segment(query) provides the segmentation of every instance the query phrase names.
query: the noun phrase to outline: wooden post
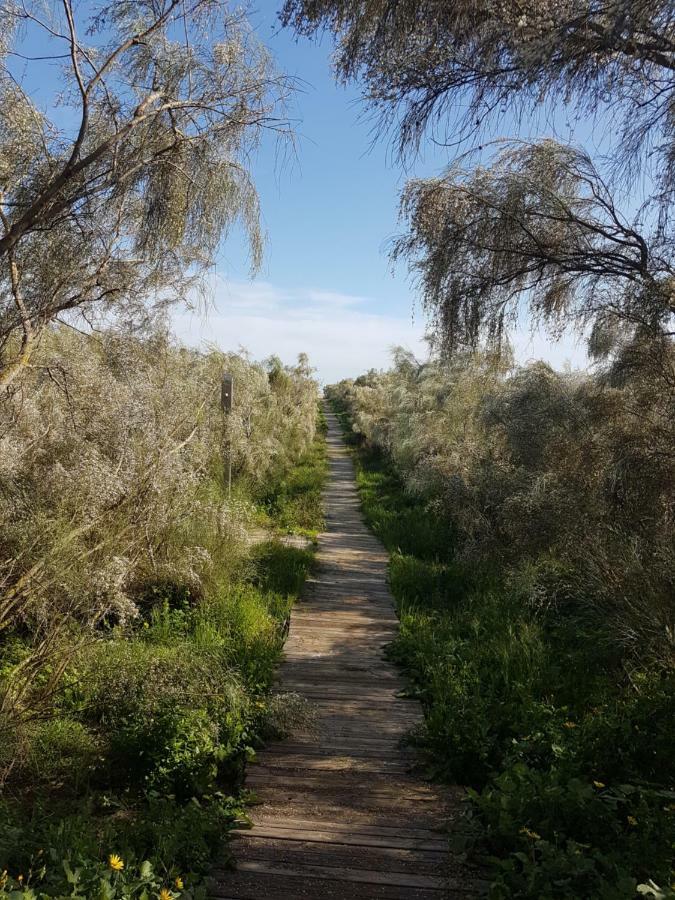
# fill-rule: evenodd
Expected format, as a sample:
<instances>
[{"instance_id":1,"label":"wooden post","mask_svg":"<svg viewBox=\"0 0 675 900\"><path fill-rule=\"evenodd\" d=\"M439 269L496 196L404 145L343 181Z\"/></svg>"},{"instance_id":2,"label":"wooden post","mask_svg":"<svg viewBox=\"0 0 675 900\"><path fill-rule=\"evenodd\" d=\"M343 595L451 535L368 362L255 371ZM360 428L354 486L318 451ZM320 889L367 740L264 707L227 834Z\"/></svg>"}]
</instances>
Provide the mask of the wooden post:
<instances>
[{"instance_id":1,"label":"wooden post","mask_svg":"<svg viewBox=\"0 0 675 900\"><path fill-rule=\"evenodd\" d=\"M222 377L221 386L221 406L224 412L227 416L231 413L233 406L233 391L234 385L233 376L228 373L224 373ZM228 483L228 500L231 500L232 476L232 445L231 430L228 423L228 446L227 450L228 468L228 473L227 477Z\"/></svg>"},{"instance_id":2,"label":"wooden post","mask_svg":"<svg viewBox=\"0 0 675 900\"><path fill-rule=\"evenodd\" d=\"M221 388L221 405L224 412L227 413L231 412L233 404L233 376L228 373L224 373L222 377Z\"/></svg>"}]
</instances>

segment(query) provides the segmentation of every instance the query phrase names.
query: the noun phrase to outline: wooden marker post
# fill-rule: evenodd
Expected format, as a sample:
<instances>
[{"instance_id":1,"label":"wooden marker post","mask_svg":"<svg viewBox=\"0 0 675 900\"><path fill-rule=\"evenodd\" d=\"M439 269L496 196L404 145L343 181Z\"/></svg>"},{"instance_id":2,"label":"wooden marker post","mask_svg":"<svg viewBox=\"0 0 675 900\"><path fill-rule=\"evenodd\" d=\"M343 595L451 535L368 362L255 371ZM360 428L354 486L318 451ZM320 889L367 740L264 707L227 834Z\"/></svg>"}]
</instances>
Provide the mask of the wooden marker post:
<instances>
[{"instance_id":1,"label":"wooden marker post","mask_svg":"<svg viewBox=\"0 0 675 900\"><path fill-rule=\"evenodd\" d=\"M224 373L222 377L221 386L221 406L224 412L227 416L232 411L233 405L233 390L234 384L232 375L228 373ZM232 475L232 440L229 425L228 428L228 448L227 452L228 462L228 500L231 499Z\"/></svg>"}]
</instances>

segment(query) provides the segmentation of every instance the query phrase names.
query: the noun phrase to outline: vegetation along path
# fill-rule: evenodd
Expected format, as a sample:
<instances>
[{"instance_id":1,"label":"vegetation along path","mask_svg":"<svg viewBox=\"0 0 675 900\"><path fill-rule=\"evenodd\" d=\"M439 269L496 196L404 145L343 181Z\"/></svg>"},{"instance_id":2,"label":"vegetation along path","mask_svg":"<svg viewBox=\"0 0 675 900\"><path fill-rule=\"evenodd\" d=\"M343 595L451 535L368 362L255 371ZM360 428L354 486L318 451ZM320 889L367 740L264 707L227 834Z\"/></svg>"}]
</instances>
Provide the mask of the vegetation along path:
<instances>
[{"instance_id":1,"label":"vegetation along path","mask_svg":"<svg viewBox=\"0 0 675 900\"><path fill-rule=\"evenodd\" d=\"M220 875L216 897L285 900L296 898L403 898L407 900L433 900L468 896L466 880L458 865L453 865L444 831L459 806L456 795L432 787L415 774L412 752L400 746L400 740L422 716L418 701L403 698L405 683L383 656L384 646L394 638L398 623L386 581L387 553L362 522L353 468L335 417L327 410L330 479L325 498L327 530L320 538L317 575L307 583L303 600L294 610L284 663L280 672L280 689L304 694L316 708L316 723L311 731L265 749L249 772L247 784L261 800L253 813L254 827L237 836L237 872Z\"/></svg>"}]
</instances>

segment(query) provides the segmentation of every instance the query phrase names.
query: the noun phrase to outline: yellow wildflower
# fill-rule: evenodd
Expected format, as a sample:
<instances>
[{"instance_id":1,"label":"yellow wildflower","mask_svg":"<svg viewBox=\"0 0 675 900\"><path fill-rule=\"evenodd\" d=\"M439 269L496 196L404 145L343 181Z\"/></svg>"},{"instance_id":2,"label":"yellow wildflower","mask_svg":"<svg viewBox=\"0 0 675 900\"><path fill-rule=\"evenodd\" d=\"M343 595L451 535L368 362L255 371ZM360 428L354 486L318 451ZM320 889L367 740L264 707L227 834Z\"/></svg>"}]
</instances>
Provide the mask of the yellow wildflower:
<instances>
[{"instance_id":1,"label":"yellow wildflower","mask_svg":"<svg viewBox=\"0 0 675 900\"><path fill-rule=\"evenodd\" d=\"M179 890L183 890L184 886L184 882L180 876L177 876L175 880L175 887Z\"/></svg>"},{"instance_id":2,"label":"yellow wildflower","mask_svg":"<svg viewBox=\"0 0 675 900\"><path fill-rule=\"evenodd\" d=\"M630 815L628 816L627 817L627 822L632 826L637 826L638 822L638 821L634 816Z\"/></svg>"},{"instance_id":3,"label":"yellow wildflower","mask_svg":"<svg viewBox=\"0 0 675 900\"><path fill-rule=\"evenodd\" d=\"M602 789L606 787L605 783L595 780L594 779L593 784L597 789Z\"/></svg>"},{"instance_id":4,"label":"yellow wildflower","mask_svg":"<svg viewBox=\"0 0 675 900\"><path fill-rule=\"evenodd\" d=\"M122 871L124 867L124 862L120 856L116 854L110 854L108 858L108 864L111 870L118 872Z\"/></svg>"},{"instance_id":5,"label":"yellow wildflower","mask_svg":"<svg viewBox=\"0 0 675 900\"><path fill-rule=\"evenodd\" d=\"M172 900L173 896L171 892L167 888L162 888L159 894L159 900Z\"/></svg>"},{"instance_id":6,"label":"yellow wildflower","mask_svg":"<svg viewBox=\"0 0 675 900\"><path fill-rule=\"evenodd\" d=\"M563 723L564 727L568 728L569 729L573 729L577 727L576 723L575 723L571 721L565 721L567 722Z\"/></svg>"},{"instance_id":7,"label":"yellow wildflower","mask_svg":"<svg viewBox=\"0 0 675 900\"><path fill-rule=\"evenodd\" d=\"M525 835L529 838L533 840L538 840L542 837L536 832L524 826L520 828L520 833Z\"/></svg>"},{"instance_id":8,"label":"yellow wildflower","mask_svg":"<svg viewBox=\"0 0 675 900\"><path fill-rule=\"evenodd\" d=\"M23 874L19 874L17 878L17 880L20 884L23 882L24 878Z\"/></svg>"}]
</instances>

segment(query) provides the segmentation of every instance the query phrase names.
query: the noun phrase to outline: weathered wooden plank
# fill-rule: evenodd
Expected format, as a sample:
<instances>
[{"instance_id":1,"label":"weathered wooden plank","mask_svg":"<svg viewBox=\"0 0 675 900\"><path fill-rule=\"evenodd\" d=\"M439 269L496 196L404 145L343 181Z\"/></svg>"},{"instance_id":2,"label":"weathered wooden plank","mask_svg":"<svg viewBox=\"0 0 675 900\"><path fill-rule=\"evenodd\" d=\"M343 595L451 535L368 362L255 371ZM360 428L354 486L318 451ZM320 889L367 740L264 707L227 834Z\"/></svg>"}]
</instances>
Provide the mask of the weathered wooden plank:
<instances>
[{"instance_id":1,"label":"weathered wooden plank","mask_svg":"<svg viewBox=\"0 0 675 900\"><path fill-rule=\"evenodd\" d=\"M447 843L444 828L429 829L423 828L416 824L407 823L405 827L393 825L387 821L372 823L357 821L340 821L322 820L320 826L323 830L340 834L367 834L391 836L408 836L416 840L442 840ZM308 829L316 826L317 821L287 816L282 820L268 820L263 811L260 820L264 827L268 827L272 821L280 828L303 829Z\"/></svg>"},{"instance_id":2,"label":"weathered wooden plank","mask_svg":"<svg viewBox=\"0 0 675 900\"><path fill-rule=\"evenodd\" d=\"M312 816L319 822L340 819L351 822L355 825L382 823L404 829L413 821L420 827L431 829L437 825L442 814L442 805L428 802L410 801L404 798L363 798L346 796L345 792L335 791L321 794L303 789L291 791L268 786L263 789L256 789L255 794L261 802L253 811L254 821L273 818L279 821L289 818Z\"/></svg>"},{"instance_id":3,"label":"weathered wooden plank","mask_svg":"<svg viewBox=\"0 0 675 900\"><path fill-rule=\"evenodd\" d=\"M355 869L306 864L292 868L261 860L242 860L237 866L237 870L243 872L251 872L282 876L295 875L307 875L322 880L328 879L361 884L375 884L393 886L404 888L421 888L439 891L445 891L447 883L445 877L420 875L379 870Z\"/></svg>"},{"instance_id":4,"label":"weathered wooden plank","mask_svg":"<svg viewBox=\"0 0 675 900\"><path fill-rule=\"evenodd\" d=\"M442 802L437 791L427 786L422 781L403 774L396 778L390 776L355 772L315 772L309 771L277 775L273 773L257 774L254 766L246 780L246 785L264 798L273 802L296 795L312 795L312 801L320 805L324 799L339 803L343 810L352 804L354 808L367 809L370 798L374 809L385 812L398 801L402 807L409 802L430 804L434 808L441 809Z\"/></svg>"},{"instance_id":5,"label":"weathered wooden plank","mask_svg":"<svg viewBox=\"0 0 675 900\"><path fill-rule=\"evenodd\" d=\"M419 760L414 752L403 752L397 748L395 742L388 746L379 747L361 746L356 747L351 744L335 747L328 738L324 743L316 744L295 741L291 744L285 745L276 752L272 749L264 751L259 751L256 757L256 761L272 761L281 760L290 755L305 758L311 763L315 759L339 757L347 757L356 761L361 760L389 761L402 763L408 767L415 767L419 765Z\"/></svg>"},{"instance_id":6,"label":"weathered wooden plank","mask_svg":"<svg viewBox=\"0 0 675 900\"><path fill-rule=\"evenodd\" d=\"M389 874L444 878L448 856L447 848L443 851L385 847L360 844L347 845L334 842L324 842L301 839L290 840L283 836L263 836L254 832L248 836L243 846L238 850L239 841L233 846L240 862L257 860L262 862L273 860L274 864L294 869L323 866L333 869L339 868L370 871L384 871Z\"/></svg>"},{"instance_id":7,"label":"weathered wooden plank","mask_svg":"<svg viewBox=\"0 0 675 900\"><path fill-rule=\"evenodd\" d=\"M409 772L410 766L397 759L384 759L380 757L363 758L363 757L333 755L313 756L306 754L281 754L277 756L259 757L251 763L251 771L261 775L267 772L278 774L286 772L332 772L345 772L383 774L399 773L404 774Z\"/></svg>"},{"instance_id":8,"label":"weathered wooden plank","mask_svg":"<svg viewBox=\"0 0 675 900\"><path fill-rule=\"evenodd\" d=\"M320 879L304 875L300 877L288 876L283 877L239 872L224 874L209 894L215 900L400 900L404 898L408 900L457 900L466 898L466 893L456 894L446 894L433 890L406 888L404 895L398 886L359 884L357 894L353 884L346 884L341 880Z\"/></svg>"},{"instance_id":9,"label":"weathered wooden plank","mask_svg":"<svg viewBox=\"0 0 675 900\"><path fill-rule=\"evenodd\" d=\"M336 692L353 690L361 688L375 694L380 694L390 700L399 698L406 687L403 681L397 678L384 679L366 671L347 671L336 668L328 669L324 667L319 678L306 667L289 666L287 675L275 684L275 689L292 687L301 690L309 690L319 688Z\"/></svg>"},{"instance_id":10,"label":"weathered wooden plank","mask_svg":"<svg viewBox=\"0 0 675 900\"><path fill-rule=\"evenodd\" d=\"M435 852L438 859L446 860L448 849L447 841L438 839L415 839L402 829L400 837L395 834L374 833L346 830L341 832L317 829L316 823L312 823L312 827L303 829L258 823L255 829L245 834L251 841L260 838L273 838L350 846L400 849L417 852Z\"/></svg>"},{"instance_id":11,"label":"weathered wooden plank","mask_svg":"<svg viewBox=\"0 0 675 900\"><path fill-rule=\"evenodd\" d=\"M331 630L351 631L356 627L371 627L375 630L389 630L398 631L398 622L389 615L382 614L374 615L369 611L358 613L340 614L328 606L322 609L315 609L313 605L312 608L306 610L294 619L294 625L312 626L322 629L326 628L326 619L330 618L330 626Z\"/></svg>"}]
</instances>

